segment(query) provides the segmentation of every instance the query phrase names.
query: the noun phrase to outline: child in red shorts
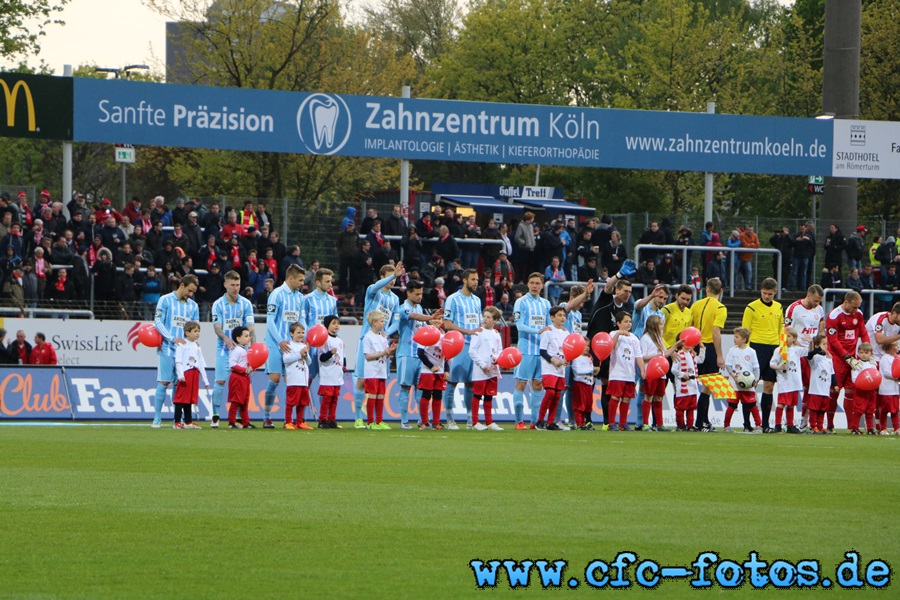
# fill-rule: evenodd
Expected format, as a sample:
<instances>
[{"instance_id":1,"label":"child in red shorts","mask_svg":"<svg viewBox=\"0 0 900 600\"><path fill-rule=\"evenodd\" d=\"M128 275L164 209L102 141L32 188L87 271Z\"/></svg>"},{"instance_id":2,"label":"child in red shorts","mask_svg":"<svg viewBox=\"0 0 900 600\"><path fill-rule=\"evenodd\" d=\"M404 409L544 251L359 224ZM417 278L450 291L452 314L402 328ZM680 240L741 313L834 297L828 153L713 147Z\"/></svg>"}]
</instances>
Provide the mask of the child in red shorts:
<instances>
[{"instance_id":1,"label":"child in red shorts","mask_svg":"<svg viewBox=\"0 0 900 600\"><path fill-rule=\"evenodd\" d=\"M313 430L304 420L304 412L311 402L309 390L309 366L311 359L308 346L303 342L305 331L303 324L296 322L290 325L289 331L291 336L290 351L283 356L283 360L285 367L285 377L287 389L284 429L293 430ZM296 420L291 420L296 410Z\"/></svg>"},{"instance_id":2,"label":"child in red shorts","mask_svg":"<svg viewBox=\"0 0 900 600\"><path fill-rule=\"evenodd\" d=\"M178 380L173 397L175 412L173 429L202 429L192 420L192 407L198 403L199 387L199 381L202 377L205 388L209 387L206 371L207 367L199 345L197 341L200 335L200 324L195 321L189 321L184 326L184 332L186 343L176 345L175 361Z\"/></svg>"},{"instance_id":3,"label":"child in red shorts","mask_svg":"<svg viewBox=\"0 0 900 600\"><path fill-rule=\"evenodd\" d=\"M832 392L837 390L834 384L834 370L832 358L829 351L826 335L816 335L810 344L812 348L807 357L810 371L808 392L805 402L809 412L809 423L810 431L814 434L827 434L828 430L825 425L825 415L829 410Z\"/></svg>"},{"instance_id":4,"label":"child in red shorts","mask_svg":"<svg viewBox=\"0 0 900 600\"><path fill-rule=\"evenodd\" d=\"M481 331L473 336L470 344L469 355L473 362L472 379L473 383L472 422L474 429L480 431L489 430L502 431L502 427L493 422L492 413L493 398L497 395L497 387L500 376L500 370L496 363L503 348L502 341L499 334L494 328L495 324L501 319L502 313L498 308L491 306L484 310ZM479 423L479 405L483 401L485 422Z\"/></svg>"},{"instance_id":5,"label":"child in red shorts","mask_svg":"<svg viewBox=\"0 0 900 600\"><path fill-rule=\"evenodd\" d=\"M383 410L385 394L387 373L387 367L390 355L395 351L397 344L389 342L383 331L385 323L385 316L381 311L373 310L367 316L367 320L370 326L370 330L363 339L363 353L365 358L364 375L364 386L366 397L367 417L367 427L371 430L388 430L392 427L383 421Z\"/></svg>"},{"instance_id":6,"label":"child in red shorts","mask_svg":"<svg viewBox=\"0 0 900 600\"><path fill-rule=\"evenodd\" d=\"M572 407L576 426L581 430L593 431L594 428L591 423L591 416L593 404L595 376L599 373L599 366L595 367L591 355L591 344L587 337L584 337L585 347L582 355L576 358L571 364L574 382L572 392Z\"/></svg>"},{"instance_id":7,"label":"child in red shorts","mask_svg":"<svg viewBox=\"0 0 900 600\"><path fill-rule=\"evenodd\" d=\"M247 349L251 342L250 330L242 325L233 329L232 338L237 345L229 352L229 366L231 373L229 378L228 393L229 411L228 415L229 423L229 429L254 429L255 427L250 423L249 412L250 386L250 374L253 370L249 365L247 358ZM235 422L239 408L241 413L241 425Z\"/></svg>"},{"instance_id":8,"label":"child in red shorts","mask_svg":"<svg viewBox=\"0 0 900 600\"><path fill-rule=\"evenodd\" d=\"M877 398L877 389L865 390L856 385L854 404L855 412L848 414L848 429L855 435L861 435L860 426L864 415L867 434L875 435L874 421L875 409ZM864 342L858 346L859 360L852 366L851 379L854 385L859 375L863 370L871 368L878 369L878 365L873 358L873 349L870 343Z\"/></svg>"},{"instance_id":9,"label":"child in red shorts","mask_svg":"<svg viewBox=\"0 0 900 600\"><path fill-rule=\"evenodd\" d=\"M614 347L610 357L609 382L607 388L607 392L610 397L609 410L609 431L630 430L627 421L630 400L636 396L635 365L637 365L642 379L646 376L644 364L641 356L640 341L631 333L632 319L630 314L626 311L619 311L615 316L618 329L613 335L612 341ZM617 411L620 415L618 424L615 422Z\"/></svg>"},{"instance_id":10,"label":"child in red shorts","mask_svg":"<svg viewBox=\"0 0 900 600\"><path fill-rule=\"evenodd\" d=\"M663 376L655 379L644 379L642 383L642 390L644 394L643 411L643 430L654 430L649 425L652 411L652 416L657 424L655 430L664 432L669 430L663 425L662 401L666 391L667 378ZM651 360L659 355L668 358L680 349L683 343L680 339L671 348L666 349L663 338L662 325L662 318L657 315L652 315L647 318L643 335L640 340L642 358L646 366Z\"/></svg>"},{"instance_id":11,"label":"child in red shorts","mask_svg":"<svg viewBox=\"0 0 900 600\"><path fill-rule=\"evenodd\" d=\"M748 345L750 334L749 330L742 327L734 328L734 345L729 351L725 360L725 368L732 378L734 388L736 392L736 398L734 402L729 401L724 420L724 432L732 433L731 420L739 402L743 405L749 405L752 416L756 425L754 429L745 429L745 433L762 434L763 430L761 423L761 418L757 403L756 389L760 375L760 368L756 351ZM739 375L745 372L753 373L754 380L748 389L743 389L738 382Z\"/></svg>"},{"instance_id":12,"label":"child in red shorts","mask_svg":"<svg viewBox=\"0 0 900 600\"><path fill-rule=\"evenodd\" d=\"M417 356L422 365L417 387L422 393L419 405L419 410L421 422L420 429L425 430L432 429L439 430L443 429L440 420L443 394L446 389L449 375L449 362L445 360L442 350L443 334L440 340L432 346L427 347L417 346ZM431 409L431 423L429 423L429 405Z\"/></svg>"},{"instance_id":13,"label":"child in red shorts","mask_svg":"<svg viewBox=\"0 0 900 600\"><path fill-rule=\"evenodd\" d=\"M318 394L321 396L318 429L339 429L343 428L336 423L336 413L337 405L344 379L344 368L345 364L344 343L338 336L340 325L339 317L335 315L327 315L322 321L328 332L328 337L323 345L319 349L318 356L319 362L319 381Z\"/></svg>"},{"instance_id":14,"label":"child in red shorts","mask_svg":"<svg viewBox=\"0 0 900 600\"><path fill-rule=\"evenodd\" d=\"M672 370L675 380L675 404L677 431L697 431L694 427L694 413L696 409L699 390L696 379L698 375L698 371L696 355L693 347L685 347L678 351L672 365Z\"/></svg>"},{"instance_id":15,"label":"child in red shorts","mask_svg":"<svg viewBox=\"0 0 900 600\"><path fill-rule=\"evenodd\" d=\"M878 401L880 408L880 435L887 435L887 421L890 414L892 421L893 435L900 435L900 416L897 415L900 408L900 383L893 375L892 369L898 353L898 341L882 345L885 353L882 357L879 365L882 377L881 383L878 390Z\"/></svg>"},{"instance_id":16,"label":"child in red shorts","mask_svg":"<svg viewBox=\"0 0 900 600\"><path fill-rule=\"evenodd\" d=\"M806 352L804 348L798 345L799 335L795 329L789 327L785 329L786 345L784 353L787 357L785 361L781 352L774 352L769 365L777 372L778 396L776 412L776 420L775 433L782 433L782 417L786 419L786 432L792 434L800 434L800 430L794 425L794 407L798 405L799 393L803 388L801 369L801 359Z\"/></svg>"},{"instance_id":17,"label":"child in red shorts","mask_svg":"<svg viewBox=\"0 0 900 600\"><path fill-rule=\"evenodd\" d=\"M562 391L566 389L565 370L568 363L563 354L563 344L569 333L565 326L567 315L565 308L561 306L555 306L549 311L551 324L549 328L540 334L540 347L542 379L544 395L540 405L538 421L534 427L540 430L558 431L563 429L555 421L556 412Z\"/></svg>"}]
</instances>

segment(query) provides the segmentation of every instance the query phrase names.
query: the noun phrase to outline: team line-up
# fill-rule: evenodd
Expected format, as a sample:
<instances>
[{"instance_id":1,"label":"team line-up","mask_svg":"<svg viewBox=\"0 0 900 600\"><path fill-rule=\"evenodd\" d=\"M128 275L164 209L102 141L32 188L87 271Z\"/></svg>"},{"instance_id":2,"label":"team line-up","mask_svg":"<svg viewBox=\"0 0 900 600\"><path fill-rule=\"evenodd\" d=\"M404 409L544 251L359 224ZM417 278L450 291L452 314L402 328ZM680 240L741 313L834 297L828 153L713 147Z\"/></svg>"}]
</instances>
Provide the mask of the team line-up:
<instances>
[{"instance_id":1,"label":"team line-up","mask_svg":"<svg viewBox=\"0 0 900 600\"><path fill-rule=\"evenodd\" d=\"M591 418L595 385L600 384L604 431L631 430L626 418L634 405L637 431L663 431L662 402L669 381L674 385L677 431L714 431L708 415L710 396L728 401L723 431L732 432L731 420L739 405L743 408L745 433L833 433L834 417L841 390L850 432L876 434L898 433L900 303L866 321L859 309L862 297L852 291L826 316L821 305L824 291L816 285L784 311L774 297L779 284L773 279L763 281L759 299L746 306L741 327L734 329L734 347L724 356L721 337L728 310L719 300L723 285L716 277L707 281L705 297L691 305L691 286L678 286L670 304L668 287L660 286L634 304L628 277L634 273L634 263L628 260L602 289L584 335L580 309L593 291L593 282L572 288L568 301L554 308L541 295L545 277L535 272L527 278L528 293L516 300L513 312L519 338L516 349L505 349L496 327L502 316L496 307L481 308L477 270L464 271L461 289L447 298L443 309L429 315L421 309L422 284L410 282L404 303L391 290L394 280L405 272L402 263L381 267L378 281L366 289L363 324L354 373L355 428L375 430L392 429L382 418L391 355L395 354L401 395L401 427L409 430L408 397L416 394L420 429L460 429L449 410L444 424L440 419L442 405L451 406L457 385L461 383L469 430L503 430L491 417L501 367L515 369L514 405L516 430L594 430ZM225 275L225 295L213 304L212 319L217 340L211 428L218 428L227 383L228 428L256 428L249 421L250 372L264 364L269 380L265 391L264 428L275 428L271 416L281 379L286 383L284 429L312 429L303 416L311 404L310 385L318 377L318 429L335 429L337 403L344 380L345 355L330 269L317 270L314 290L305 296L300 293L306 272L294 264L287 271L284 283L268 297L265 345L257 354L252 304L240 295L240 275L234 271ZM153 323L161 338L153 426L159 428L168 387L174 383L175 429L200 429L192 419L192 405L197 404L200 380L208 387L205 359L197 342L200 334L199 308L192 298L200 283L194 275L186 275L176 290L159 299ZM531 423L523 417L527 390ZM760 415L756 389L763 382ZM797 425L793 415L799 406L802 417ZM564 403L569 422L560 419ZM769 417L775 405L775 427Z\"/></svg>"}]
</instances>

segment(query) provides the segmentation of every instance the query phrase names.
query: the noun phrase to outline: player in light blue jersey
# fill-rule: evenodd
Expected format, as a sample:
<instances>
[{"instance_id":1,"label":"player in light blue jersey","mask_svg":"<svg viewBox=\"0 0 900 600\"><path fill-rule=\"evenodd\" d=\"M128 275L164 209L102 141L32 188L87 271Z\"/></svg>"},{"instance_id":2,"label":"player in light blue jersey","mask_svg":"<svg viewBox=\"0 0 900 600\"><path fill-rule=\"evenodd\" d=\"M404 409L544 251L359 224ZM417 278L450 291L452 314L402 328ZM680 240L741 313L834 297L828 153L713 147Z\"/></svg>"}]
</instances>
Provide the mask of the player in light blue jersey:
<instances>
[{"instance_id":1,"label":"player in light blue jersey","mask_svg":"<svg viewBox=\"0 0 900 600\"><path fill-rule=\"evenodd\" d=\"M401 429L412 429L408 422L408 409L410 388L416 387L415 400L417 408L422 395L417 385L419 379L421 363L417 356L419 346L413 339L414 335L424 323L429 322L435 326L440 327L443 310L438 310L432 315L426 315L420 304L423 294L423 284L418 281L411 281L407 287L407 298L395 311L394 319L398 324L399 341L396 354L397 366L397 378L400 389L398 403L401 419Z\"/></svg>"},{"instance_id":2,"label":"player in light blue jersey","mask_svg":"<svg viewBox=\"0 0 900 600\"><path fill-rule=\"evenodd\" d=\"M663 323L665 322L665 314L661 309L668 302L669 291L667 285L659 284L647 296L636 302L633 312L631 333L640 339L643 335L647 319L651 316L659 316ZM644 431L643 422L643 407L644 395L641 383L639 366L635 365L637 386L635 401L631 404L635 407L636 431Z\"/></svg>"},{"instance_id":3,"label":"player in light blue jersey","mask_svg":"<svg viewBox=\"0 0 900 600\"><path fill-rule=\"evenodd\" d=\"M527 284L529 293L517 299L514 305L514 319L519 334L517 347L522 354L522 360L514 372L516 382L513 396L517 430L527 429L523 421L524 405L524 392L529 379L532 387L529 400L531 415L531 429L536 428L540 404L543 397L543 387L540 348L540 334L551 329L549 312L551 307L548 300L540 296L544 283L544 276L536 272L528 275Z\"/></svg>"},{"instance_id":4,"label":"player in light blue jersey","mask_svg":"<svg viewBox=\"0 0 900 600\"><path fill-rule=\"evenodd\" d=\"M239 295L241 280L240 274L236 271L232 270L224 275L225 295L215 301L212 307L212 318L214 331L217 337L215 382L212 394L212 419L211 428L219 428L219 410L225 397L225 385L230 376L229 359L229 352L237 345L232 338L232 332L236 327L243 326L248 327L251 337L251 342L256 342L254 314L253 307L249 300Z\"/></svg>"},{"instance_id":5,"label":"player in light blue jersey","mask_svg":"<svg viewBox=\"0 0 900 600\"><path fill-rule=\"evenodd\" d=\"M587 282L586 286L574 285L569 290L569 300L562 305L567 313L567 317L565 327L569 333L576 333L583 336L582 325L582 316L581 309L594 290L593 279ZM573 423L572 400L572 391L574 387L574 380L571 366L566 366L566 387L564 394L557 406L556 422L562 429L566 429ZM565 405L569 425L564 424L561 419L563 405Z\"/></svg>"},{"instance_id":6,"label":"player in light blue jersey","mask_svg":"<svg viewBox=\"0 0 900 600\"><path fill-rule=\"evenodd\" d=\"M306 273L299 265L291 264L286 271L285 282L270 294L267 303L266 337L265 342L268 349L268 358L266 362L266 372L270 378L265 393L264 428L274 428L271 418L271 411L275 401L276 393L281 378L285 373L283 354L290 352L290 325L297 322L302 322L303 296L300 292Z\"/></svg>"},{"instance_id":7,"label":"player in light blue jersey","mask_svg":"<svg viewBox=\"0 0 900 600\"><path fill-rule=\"evenodd\" d=\"M192 298L199 286L198 277L189 274L183 277L175 291L160 297L155 313L154 325L164 339L157 351L158 367L157 384L154 401L154 413L153 428L160 428L162 408L165 401L168 386L177 380L175 361L175 345L187 343L184 337L184 325L190 321L199 321L199 307Z\"/></svg>"},{"instance_id":8,"label":"player in light blue jersey","mask_svg":"<svg viewBox=\"0 0 900 600\"><path fill-rule=\"evenodd\" d=\"M364 386L364 370L365 362L362 340L370 328L366 315L376 309L385 315L385 323L384 334L389 337L397 331L399 323L393 318L396 309L399 304L399 299L391 290L394 280L405 273L402 262L398 262L396 266L389 264L382 266L379 272L379 280L367 288L365 295L363 315L363 324L359 342L354 373L355 382L354 395L355 425L356 429L365 429L366 425L363 405L365 397Z\"/></svg>"},{"instance_id":9,"label":"player in light blue jersey","mask_svg":"<svg viewBox=\"0 0 900 600\"><path fill-rule=\"evenodd\" d=\"M322 325L326 316L338 314L337 305L337 299L329 293L333 285L333 273L330 269L320 268L314 273L315 289L304 297L303 306L303 320L307 333L313 325ZM310 348L309 353L312 360L309 366L309 388L312 397L312 380L318 376L319 367L318 348Z\"/></svg>"},{"instance_id":10,"label":"player in light blue jersey","mask_svg":"<svg viewBox=\"0 0 900 600\"><path fill-rule=\"evenodd\" d=\"M453 418L453 411L456 388L459 383L464 383L464 404L467 414L467 428L471 428L472 376L473 362L469 354L469 347L471 336L481 331L482 314L483 310L481 299L474 294L478 284L478 273L476 269L466 269L462 275L462 286L459 291L448 297L444 304L444 327L446 331L458 331L465 336L465 346L461 353L450 360L450 369L449 384L444 393L444 405L447 416L447 429L454 430L459 429Z\"/></svg>"}]
</instances>

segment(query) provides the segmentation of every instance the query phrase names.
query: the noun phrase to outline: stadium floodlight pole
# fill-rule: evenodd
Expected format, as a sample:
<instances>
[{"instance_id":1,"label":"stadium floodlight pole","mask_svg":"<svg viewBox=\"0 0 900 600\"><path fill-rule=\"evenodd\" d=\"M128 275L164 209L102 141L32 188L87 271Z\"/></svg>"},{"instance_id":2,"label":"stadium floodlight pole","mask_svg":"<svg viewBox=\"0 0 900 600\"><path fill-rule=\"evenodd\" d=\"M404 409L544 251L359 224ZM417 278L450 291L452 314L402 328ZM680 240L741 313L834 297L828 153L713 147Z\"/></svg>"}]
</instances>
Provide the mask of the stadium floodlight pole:
<instances>
[{"instance_id":1,"label":"stadium floodlight pole","mask_svg":"<svg viewBox=\"0 0 900 600\"><path fill-rule=\"evenodd\" d=\"M63 210L68 214L67 204L72 200L73 192L72 186L73 170L73 145L72 141L64 141L62 149L62 186ZM64 64L64 77L73 77L73 68L71 64Z\"/></svg>"},{"instance_id":2,"label":"stadium floodlight pole","mask_svg":"<svg viewBox=\"0 0 900 600\"><path fill-rule=\"evenodd\" d=\"M400 166L400 198L401 214L403 218L407 219L407 224L410 225L414 223L416 219L409 217L409 169L410 165L408 159L402 159ZM410 86L402 86L402 98L411 98L411 90Z\"/></svg>"},{"instance_id":3,"label":"stadium floodlight pole","mask_svg":"<svg viewBox=\"0 0 900 600\"><path fill-rule=\"evenodd\" d=\"M713 173L709 172L705 172L705 186L704 209L704 224L713 220L713 188L714 180ZM716 112L716 104L713 100L707 103L707 114L713 114Z\"/></svg>"}]
</instances>

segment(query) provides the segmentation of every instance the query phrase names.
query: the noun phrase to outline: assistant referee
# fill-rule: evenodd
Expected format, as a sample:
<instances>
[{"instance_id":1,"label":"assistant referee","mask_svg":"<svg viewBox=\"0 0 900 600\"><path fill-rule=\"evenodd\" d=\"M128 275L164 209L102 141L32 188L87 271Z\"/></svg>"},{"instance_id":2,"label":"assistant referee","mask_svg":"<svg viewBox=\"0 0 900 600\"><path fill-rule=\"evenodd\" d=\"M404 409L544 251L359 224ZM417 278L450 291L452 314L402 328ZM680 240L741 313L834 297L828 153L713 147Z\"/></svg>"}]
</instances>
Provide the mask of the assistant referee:
<instances>
[{"instance_id":1,"label":"assistant referee","mask_svg":"<svg viewBox=\"0 0 900 600\"><path fill-rule=\"evenodd\" d=\"M718 278L710 278L706 285L706 297L694 303L691 308L692 318L692 326L698 329L701 333L701 340L705 348L705 355L704 360L698 367L698 375L717 373L725 364L725 358L722 350L721 331L724 327L727 317L727 308L719 300L722 289L722 281ZM704 386L698 399L696 425L701 431L714 431L708 415L710 395L708 388Z\"/></svg>"}]
</instances>

